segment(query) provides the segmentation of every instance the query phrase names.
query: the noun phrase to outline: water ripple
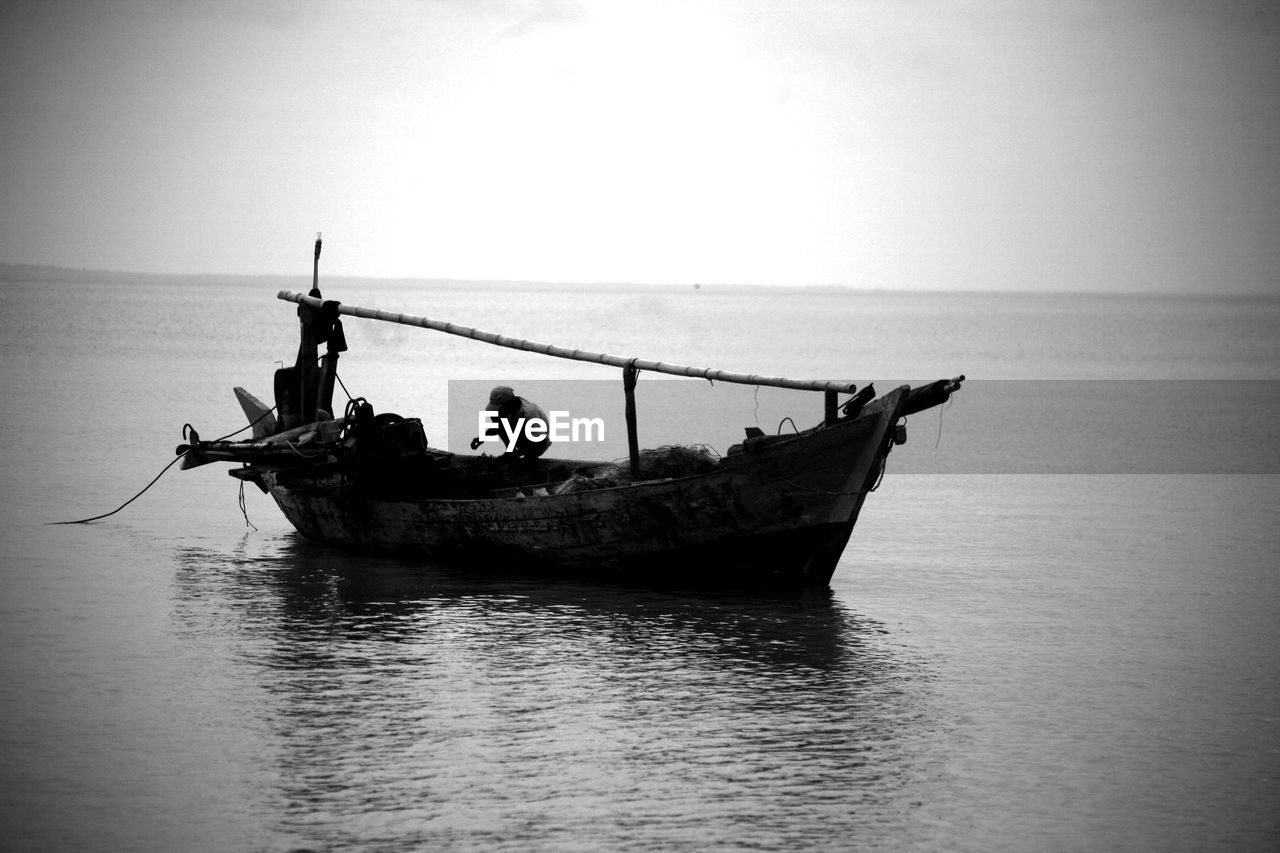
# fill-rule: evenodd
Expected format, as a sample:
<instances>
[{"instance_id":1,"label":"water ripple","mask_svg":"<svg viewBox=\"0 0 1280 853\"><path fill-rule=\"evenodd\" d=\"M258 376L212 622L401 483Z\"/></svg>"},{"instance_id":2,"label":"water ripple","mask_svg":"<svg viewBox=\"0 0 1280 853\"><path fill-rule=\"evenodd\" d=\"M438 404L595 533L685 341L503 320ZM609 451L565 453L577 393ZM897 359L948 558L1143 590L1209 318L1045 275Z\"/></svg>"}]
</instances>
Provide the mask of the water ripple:
<instances>
[{"instance_id":1,"label":"water ripple","mask_svg":"<svg viewBox=\"0 0 1280 853\"><path fill-rule=\"evenodd\" d=\"M898 809L897 794L925 767L919 742L930 735L927 668L889 641L882 626L848 611L828 593L679 592L462 571L323 549L291 535L229 555L189 548L178 553L177 622L187 637L218 637L251 687L243 707L268 746L259 780L279 839L304 839L309 849L369 848L406 850L425 843L506 849L671 848L750 848L810 843L837 828L853 831Z\"/></svg>"}]
</instances>

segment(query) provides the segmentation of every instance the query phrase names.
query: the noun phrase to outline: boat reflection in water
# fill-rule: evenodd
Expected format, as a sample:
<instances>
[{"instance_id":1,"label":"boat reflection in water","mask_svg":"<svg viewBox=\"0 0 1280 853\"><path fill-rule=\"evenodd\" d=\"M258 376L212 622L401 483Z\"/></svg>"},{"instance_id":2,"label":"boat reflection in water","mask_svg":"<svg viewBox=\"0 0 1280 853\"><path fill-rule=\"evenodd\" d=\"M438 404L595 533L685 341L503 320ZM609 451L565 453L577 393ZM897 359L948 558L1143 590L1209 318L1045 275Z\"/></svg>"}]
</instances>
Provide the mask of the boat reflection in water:
<instances>
[{"instance_id":1,"label":"boat reflection in water","mask_svg":"<svg viewBox=\"0 0 1280 853\"><path fill-rule=\"evenodd\" d=\"M779 592L673 591L486 573L338 551L286 534L263 552L232 554L189 548L178 553L179 620L188 636L220 636L253 695L244 697L247 731L262 739L261 800L276 817L272 831L317 846L364 843L373 837L397 843L668 845L714 838L720 843L790 844L832 839L831 832L886 832L933 769L941 727L931 720L926 667L874 622L852 613L826 589Z\"/></svg>"}]
</instances>

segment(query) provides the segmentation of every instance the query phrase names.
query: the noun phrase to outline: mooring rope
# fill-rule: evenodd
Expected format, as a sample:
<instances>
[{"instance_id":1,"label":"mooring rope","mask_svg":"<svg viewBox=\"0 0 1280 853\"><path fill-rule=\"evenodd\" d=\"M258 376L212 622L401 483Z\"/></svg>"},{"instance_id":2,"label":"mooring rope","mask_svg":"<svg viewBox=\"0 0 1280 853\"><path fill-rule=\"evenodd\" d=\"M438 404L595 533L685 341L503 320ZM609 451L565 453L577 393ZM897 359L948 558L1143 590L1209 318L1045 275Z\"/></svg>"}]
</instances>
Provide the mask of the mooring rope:
<instances>
[{"instance_id":1,"label":"mooring rope","mask_svg":"<svg viewBox=\"0 0 1280 853\"><path fill-rule=\"evenodd\" d=\"M245 481L241 479L239 490L238 502L247 526L251 527L254 531L258 531L258 528L250 522L247 515L247 511L245 499L245 491L244 489Z\"/></svg>"},{"instance_id":2,"label":"mooring rope","mask_svg":"<svg viewBox=\"0 0 1280 853\"><path fill-rule=\"evenodd\" d=\"M942 435L942 425L943 411L951 405L953 398L949 396L947 400L943 405L938 406L938 416L939 418L937 439L935 443L935 449L939 448Z\"/></svg>"},{"instance_id":3,"label":"mooring rope","mask_svg":"<svg viewBox=\"0 0 1280 853\"><path fill-rule=\"evenodd\" d=\"M148 490L175 464L190 454L192 450L188 449L174 458L141 490L114 510L95 516L77 520L48 522L45 524L54 525L84 524L105 518L118 513L138 498ZM277 408L273 406L248 425L242 428L215 440L222 441L232 437L254 426ZM190 424L184 424L183 431L183 439L187 438L188 433L193 431Z\"/></svg>"},{"instance_id":4,"label":"mooring rope","mask_svg":"<svg viewBox=\"0 0 1280 853\"><path fill-rule=\"evenodd\" d=\"M47 524L55 525L76 524L82 524L108 517L122 510L148 490L152 486L177 462L185 458L190 451L186 451L171 461L139 492L112 511L99 515L78 520L49 522Z\"/></svg>"}]
</instances>

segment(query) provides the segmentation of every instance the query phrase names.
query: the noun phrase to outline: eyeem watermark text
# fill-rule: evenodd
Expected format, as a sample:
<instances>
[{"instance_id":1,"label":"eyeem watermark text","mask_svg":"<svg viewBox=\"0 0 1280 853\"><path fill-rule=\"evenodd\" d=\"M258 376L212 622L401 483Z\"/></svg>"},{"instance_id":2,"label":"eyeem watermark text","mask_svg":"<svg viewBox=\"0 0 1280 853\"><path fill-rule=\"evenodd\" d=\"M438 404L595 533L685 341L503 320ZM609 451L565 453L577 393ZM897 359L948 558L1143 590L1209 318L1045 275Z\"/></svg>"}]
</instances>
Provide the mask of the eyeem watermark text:
<instances>
[{"instance_id":1,"label":"eyeem watermark text","mask_svg":"<svg viewBox=\"0 0 1280 853\"><path fill-rule=\"evenodd\" d=\"M604 442L604 422L602 418L572 418L567 411L552 410L549 414L549 422L539 418L520 418L504 421L508 427L506 451L513 452L518 441L522 435L532 442L540 442L547 439L554 443L577 442ZM482 409L478 414L478 434L481 441L502 441L498 412Z\"/></svg>"}]
</instances>

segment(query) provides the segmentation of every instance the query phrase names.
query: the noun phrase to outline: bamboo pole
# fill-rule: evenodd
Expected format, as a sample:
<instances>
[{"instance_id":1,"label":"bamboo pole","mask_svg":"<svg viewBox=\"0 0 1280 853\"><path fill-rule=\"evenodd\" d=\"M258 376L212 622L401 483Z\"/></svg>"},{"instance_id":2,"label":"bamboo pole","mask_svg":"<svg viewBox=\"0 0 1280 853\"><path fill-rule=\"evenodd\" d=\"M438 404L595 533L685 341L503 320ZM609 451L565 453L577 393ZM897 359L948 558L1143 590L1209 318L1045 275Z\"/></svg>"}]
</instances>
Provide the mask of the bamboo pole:
<instances>
[{"instance_id":1,"label":"bamboo pole","mask_svg":"<svg viewBox=\"0 0 1280 853\"><path fill-rule=\"evenodd\" d=\"M804 390L854 393L858 387L853 382L836 380L802 380L754 374L748 374L591 352L511 337L429 318L339 303L338 314L419 327L476 340L494 345L551 356L623 368L630 366L637 370L740 384L765 386ZM280 290L277 299L320 308L324 300L287 290Z\"/></svg>"}]
</instances>

